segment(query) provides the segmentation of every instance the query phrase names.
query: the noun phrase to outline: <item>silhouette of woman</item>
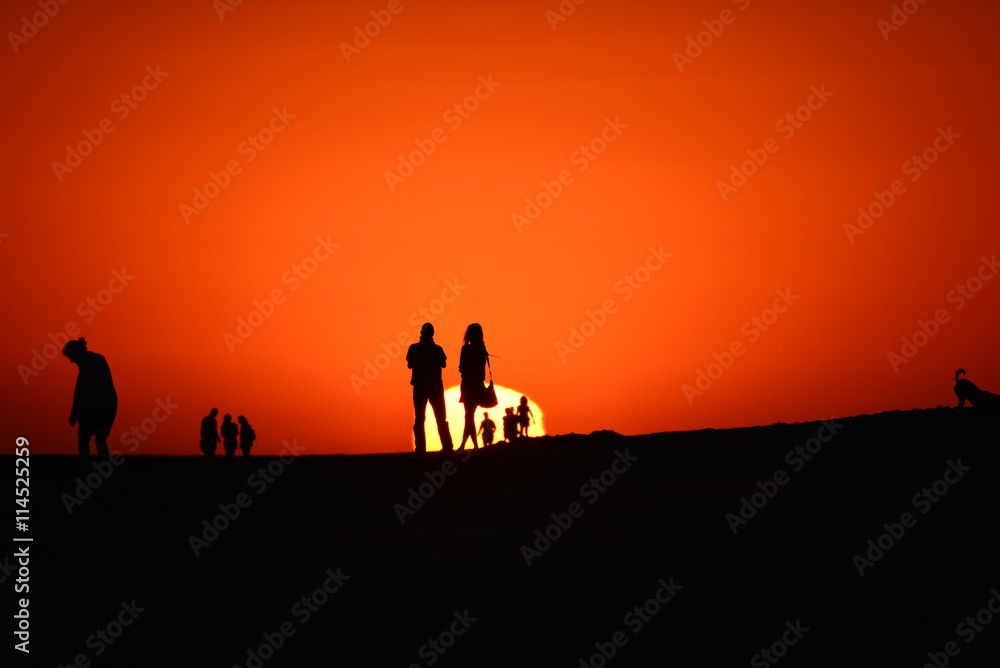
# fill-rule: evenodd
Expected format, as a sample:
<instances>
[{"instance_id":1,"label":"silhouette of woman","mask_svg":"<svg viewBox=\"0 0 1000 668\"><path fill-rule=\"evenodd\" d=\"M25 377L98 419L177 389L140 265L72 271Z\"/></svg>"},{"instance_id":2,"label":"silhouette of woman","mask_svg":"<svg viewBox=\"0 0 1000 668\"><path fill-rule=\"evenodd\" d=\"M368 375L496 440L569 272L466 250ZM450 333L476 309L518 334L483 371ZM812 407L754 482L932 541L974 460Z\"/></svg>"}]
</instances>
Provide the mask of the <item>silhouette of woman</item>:
<instances>
[{"instance_id":1,"label":"silhouette of woman","mask_svg":"<svg viewBox=\"0 0 1000 668\"><path fill-rule=\"evenodd\" d=\"M475 412L483 397L485 388L484 384L486 373L487 352L484 341L484 336L481 324L473 323L467 327L463 339L463 345L460 355L459 371L461 376L460 389L460 401L465 405L465 424L461 443L458 450L463 450L467 438L471 437L473 449L478 449L477 432L475 424Z\"/></svg>"},{"instance_id":2,"label":"silhouette of woman","mask_svg":"<svg viewBox=\"0 0 1000 668\"><path fill-rule=\"evenodd\" d=\"M528 437L528 432L529 424L534 422L532 413L528 405L528 401L526 396L522 396L517 411L518 422L520 435L524 437Z\"/></svg>"},{"instance_id":3,"label":"silhouette of woman","mask_svg":"<svg viewBox=\"0 0 1000 668\"><path fill-rule=\"evenodd\" d=\"M228 458L234 456L238 446L237 435L238 437L238 429L237 424L233 422L231 414L225 414L221 428L221 433L225 454Z\"/></svg>"},{"instance_id":4,"label":"silhouette of woman","mask_svg":"<svg viewBox=\"0 0 1000 668\"><path fill-rule=\"evenodd\" d=\"M240 425L239 434L240 445L239 446L244 456L249 456L252 445L256 438L255 432L245 416L239 416L238 421Z\"/></svg>"},{"instance_id":5,"label":"silhouette of woman","mask_svg":"<svg viewBox=\"0 0 1000 668\"><path fill-rule=\"evenodd\" d=\"M117 413L118 400L107 361L102 355L87 350L85 338L66 342L62 353L73 363L77 364L79 368L69 421L71 426L78 424L78 448L80 456L84 458L89 457L89 443L92 436L94 437L97 456L104 459L108 458L107 438Z\"/></svg>"}]
</instances>

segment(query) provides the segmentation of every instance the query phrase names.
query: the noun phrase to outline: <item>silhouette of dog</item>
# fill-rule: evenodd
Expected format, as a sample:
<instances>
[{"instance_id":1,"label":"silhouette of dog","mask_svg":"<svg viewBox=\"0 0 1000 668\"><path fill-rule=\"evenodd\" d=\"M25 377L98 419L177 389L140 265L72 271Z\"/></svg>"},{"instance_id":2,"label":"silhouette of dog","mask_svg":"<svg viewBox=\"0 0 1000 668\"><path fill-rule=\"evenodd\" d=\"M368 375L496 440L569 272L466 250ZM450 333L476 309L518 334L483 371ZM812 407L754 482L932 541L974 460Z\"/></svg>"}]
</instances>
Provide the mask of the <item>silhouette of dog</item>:
<instances>
[{"instance_id":1,"label":"silhouette of dog","mask_svg":"<svg viewBox=\"0 0 1000 668\"><path fill-rule=\"evenodd\" d=\"M954 391L959 400L958 407L963 408L967 400L975 408L985 408L1000 409L1000 395L995 394L978 388L974 383L964 378L959 377L965 373L965 369L958 369L955 374L955 382Z\"/></svg>"}]
</instances>

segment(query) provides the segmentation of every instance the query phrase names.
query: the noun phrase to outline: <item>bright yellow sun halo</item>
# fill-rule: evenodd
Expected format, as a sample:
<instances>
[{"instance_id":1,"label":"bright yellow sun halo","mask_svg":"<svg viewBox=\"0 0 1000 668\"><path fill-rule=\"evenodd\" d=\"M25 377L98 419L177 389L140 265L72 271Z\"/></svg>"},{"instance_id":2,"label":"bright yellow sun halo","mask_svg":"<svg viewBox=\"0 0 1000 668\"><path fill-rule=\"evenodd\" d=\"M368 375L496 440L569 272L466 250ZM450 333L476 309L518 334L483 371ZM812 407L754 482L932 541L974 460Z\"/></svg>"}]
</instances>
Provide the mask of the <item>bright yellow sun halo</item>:
<instances>
[{"instance_id":1,"label":"bright yellow sun halo","mask_svg":"<svg viewBox=\"0 0 1000 668\"><path fill-rule=\"evenodd\" d=\"M496 431L494 435L494 443L503 440L503 425L502 418L507 407L512 407L515 413L524 393L494 384L499 404L493 408L485 409L478 406L475 416L475 426L478 444L482 447L482 434L477 433L485 413L488 413L490 418L496 425ZM445 390L444 394L448 423L455 449L460 446L464 425L465 407L460 401L460 386L453 386ZM425 428L427 451L440 451L441 443L432 409L428 402L425 415ZM533 419L528 430L528 435L532 437L545 435L542 410L528 396L528 403ZM466 443L466 449L471 448L471 441Z\"/></svg>"}]
</instances>

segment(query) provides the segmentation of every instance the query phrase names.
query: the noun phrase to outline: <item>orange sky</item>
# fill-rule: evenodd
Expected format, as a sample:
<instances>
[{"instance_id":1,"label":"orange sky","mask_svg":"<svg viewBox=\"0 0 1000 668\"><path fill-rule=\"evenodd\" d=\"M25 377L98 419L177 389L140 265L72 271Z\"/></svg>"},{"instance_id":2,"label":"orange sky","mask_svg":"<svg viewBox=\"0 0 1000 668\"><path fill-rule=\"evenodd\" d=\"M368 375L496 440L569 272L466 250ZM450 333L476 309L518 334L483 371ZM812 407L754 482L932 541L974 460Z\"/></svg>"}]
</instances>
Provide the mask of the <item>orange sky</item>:
<instances>
[{"instance_id":1,"label":"orange sky","mask_svg":"<svg viewBox=\"0 0 1000 668\"><path fill-rule=\"evenodd\" d=\"M559 22L557 0L498 3L432 2L175 2L156 7L138 2L69 2L44 21L37 2L15 0L0 9L7 45L3 56L5 180L0 248L5 298L3 439L28 435L36 453L73 453L76 437L67 422L76 370L65 358L31 359L70 325L109 361L121 401L111 446L135 454L196 454L199 421L212 407L251 419L261 455L278 453L287 438L313 454L408 451L412 416L405 352L429 308L448 359L445 385L457 384L461 333L469 322L482 322L497 382L524 391L543 409L549 434L611 429L627 434L793 421L953 403L952 374L961 365L979 386L1000 392L1000 356L995 353L1000 280L980 282L1000 248L994 193L1000 142L997 101L1000 8L988 2L904 2L915 13L893 31L891 2L585 2ZM889 358L937 311L943 322L904 365ZM241 342L227 336L259 307L268 312ZM120 438L145 420L149 432L131 451ZM158 399L177 405L163 422L151 421ZM853 230L861 206L875 212L882 215ZM971 281L967 298L952 290Z\"/></svg>"}]
</instances>

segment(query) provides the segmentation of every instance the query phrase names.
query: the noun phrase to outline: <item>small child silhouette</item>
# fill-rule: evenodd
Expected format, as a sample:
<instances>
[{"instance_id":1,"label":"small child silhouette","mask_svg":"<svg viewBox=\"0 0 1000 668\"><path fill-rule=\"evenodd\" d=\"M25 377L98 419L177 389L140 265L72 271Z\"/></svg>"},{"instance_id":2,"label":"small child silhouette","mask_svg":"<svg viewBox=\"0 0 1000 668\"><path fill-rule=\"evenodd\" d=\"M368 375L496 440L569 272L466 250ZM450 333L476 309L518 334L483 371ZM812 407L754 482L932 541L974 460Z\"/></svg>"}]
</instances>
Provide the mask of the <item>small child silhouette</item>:
<instances>
[{"instance_id":1,"label":"small child silhouette","mask_svg":"<svg viewBox=\"0 0 1000 668\"><path fill-rule=\"evenodd\" d=\"M514 407L506 407L503 419L503 424L504 438L508 443L512 443L517 436L518 422L518 416L514 415Z\"/></svg>"},{"instance_id":2,"label":"small child silhouette","mask_svg":"<svg viewBox=\"0 0 1000 668\"><path fill-rule=\"evenodd\" d=\"M483 443L484 447L492 446L494 434L496 430L496 424L489 417L488 412L484 412L484 418L481 423L479 430L483 435Z\"/></svg>"}]
</instances>

